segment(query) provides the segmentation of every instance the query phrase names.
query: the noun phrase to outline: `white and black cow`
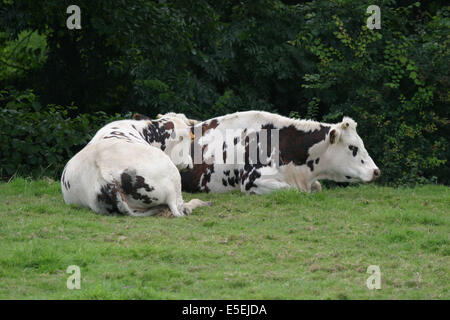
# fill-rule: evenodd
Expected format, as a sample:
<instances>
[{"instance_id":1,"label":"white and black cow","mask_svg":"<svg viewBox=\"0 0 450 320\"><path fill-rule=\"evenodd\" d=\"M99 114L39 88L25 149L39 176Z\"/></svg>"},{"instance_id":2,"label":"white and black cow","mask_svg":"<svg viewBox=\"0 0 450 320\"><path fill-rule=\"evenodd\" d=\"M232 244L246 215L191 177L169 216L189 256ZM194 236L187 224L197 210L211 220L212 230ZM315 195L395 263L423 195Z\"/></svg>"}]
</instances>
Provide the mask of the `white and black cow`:
<instances>
[{"instance_id":1,"label":"white and black cow","mask_svg":"<svg viewBox=\"0 0 450 320\"><path fill-rule=\"evenodd\" d=\"M248 111L226 115L198 123L191 129L196 137L191 147L191 155L194 161L194 167L181 173L183 190L190 192L204 191L217 192L224 192L235 189L248 193L264 194L281 188L295 188L308 192L312 190L321 190L319 179L327 179L339 182L368 182L380 177L380 171L366 150L362 140L356 132L357 122L345 116L341 123L331 124L307 120L297 120L262 111Z\"/></svg>"},{"instance_id":2,"label":"white and black cow","mask_svg":"<svg viewBox=\"0 0 450 320\"><path fill-rule=\"evenodd\" d=\"M74 204L88 207L99 213L117 213L135 216L145 216L157 214L168 207L175 217L190 213L196 207L210 204L196 199L184 204L181 191L181 178L178 169L192 168L192 161L189 155L189 149L193 136L188 127L194 123L181 114L169 114L157 120L151 120L138 114L137 119L145 120L123 120L110 123L99 130L89 143L68 162L64 169L61 179L61 185L64 199L67 204Z\"/></svg>"}]
</instances>

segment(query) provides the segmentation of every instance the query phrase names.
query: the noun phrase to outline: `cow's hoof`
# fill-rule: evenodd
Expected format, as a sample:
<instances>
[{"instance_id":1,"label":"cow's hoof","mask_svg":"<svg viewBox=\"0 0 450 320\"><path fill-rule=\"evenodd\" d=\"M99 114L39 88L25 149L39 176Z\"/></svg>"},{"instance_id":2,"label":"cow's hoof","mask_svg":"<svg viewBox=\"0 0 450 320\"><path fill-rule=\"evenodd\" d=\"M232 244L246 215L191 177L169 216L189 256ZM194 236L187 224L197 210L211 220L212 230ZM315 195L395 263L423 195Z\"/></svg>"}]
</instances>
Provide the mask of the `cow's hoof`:
<instances>
[{"instance_id":1,"label":"cow's hoof","mask_svg":"<svg viewBox=\"0 0 450 320\"><path fill-rule=\"evenodd\" d=\"M314 192L321 192L322 190L321 184L317 181L314 181L316 182L312 183L311 187L311 191Z\"/></svg>"}]
</instances>

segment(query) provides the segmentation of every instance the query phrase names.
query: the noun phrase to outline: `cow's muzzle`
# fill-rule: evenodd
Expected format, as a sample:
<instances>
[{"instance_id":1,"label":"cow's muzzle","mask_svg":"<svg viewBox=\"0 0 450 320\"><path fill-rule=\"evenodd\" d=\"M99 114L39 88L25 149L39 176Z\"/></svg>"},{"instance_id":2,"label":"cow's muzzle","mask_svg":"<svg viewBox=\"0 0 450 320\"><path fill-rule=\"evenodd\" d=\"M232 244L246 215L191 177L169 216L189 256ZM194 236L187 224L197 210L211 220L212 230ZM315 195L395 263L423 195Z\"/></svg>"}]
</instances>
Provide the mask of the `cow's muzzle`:
<instances>
[{"instance_id":1,"label":"cow's muzzle","mask_svg":"<svg viewBox=\"0 0 450 320\"><path fill-rule=\"evenodd\" d=\"M380 177L381 173L382 172L378 169L374 169L372 181L374 181Z\"/></svg>"}]
</instances>

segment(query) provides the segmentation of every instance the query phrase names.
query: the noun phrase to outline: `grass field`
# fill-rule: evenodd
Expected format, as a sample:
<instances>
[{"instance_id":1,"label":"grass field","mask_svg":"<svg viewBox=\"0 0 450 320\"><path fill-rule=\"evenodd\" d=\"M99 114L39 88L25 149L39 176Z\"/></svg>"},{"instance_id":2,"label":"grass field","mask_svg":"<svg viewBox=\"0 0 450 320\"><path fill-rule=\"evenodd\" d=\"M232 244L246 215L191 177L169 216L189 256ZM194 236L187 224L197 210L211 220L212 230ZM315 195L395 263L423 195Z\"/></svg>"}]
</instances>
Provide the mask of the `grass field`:
<instances>
[{"instance_id":1,"label":"grass field","mask_svg":"<svg viewBox=\"0 0 450 320\"><path fill-rule=\"evenodd\" d=\"M191 216L182 218L103 216L86 209L66 206L63 202L59 183L48 180L31 181L16 179L8 183L0 183L0 299L287 299L450 299L450 188L443 186L425 186L412 189L398 189L368 185L325 190L321 193L305 194L290 190L263 196L247 196L241 193L184 195L186 201L194 197L213 202L213 206L196 210ZM369 290L366 285L368 265L379 265L382 274L381 290ZM68 265L78 265L81 270L81 290L69 290L66 286Z\"/></svg>"}]
</instances>

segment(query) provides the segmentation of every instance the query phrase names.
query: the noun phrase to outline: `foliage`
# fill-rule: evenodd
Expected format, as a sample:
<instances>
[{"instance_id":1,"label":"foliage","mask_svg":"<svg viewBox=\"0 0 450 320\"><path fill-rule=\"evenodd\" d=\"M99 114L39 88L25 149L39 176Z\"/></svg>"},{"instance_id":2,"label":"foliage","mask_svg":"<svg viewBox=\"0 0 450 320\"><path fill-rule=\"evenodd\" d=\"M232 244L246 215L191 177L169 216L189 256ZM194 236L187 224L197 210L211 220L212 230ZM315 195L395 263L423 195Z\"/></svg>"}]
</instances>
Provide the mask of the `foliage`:
<instances>
[{"instance_id":1,"label":"foliage","mask_svg":"<svg viewBox=\"0 0 450 320\"><path fill-rule=\"evenodd\" d=\"M76 111L76 107L72 106L64 107L53 105L43 107L37 100L35 95L30 91L21 92L11 91L0 91L0 103L3 107L0 111L0 153L0 177L9 177L17 174L27 176L58 176L67 161L88 142L99 128L106 123L120 118L120 115L109 116L102 112L87 114L79 114L73 118L69 116L69 110Z\"/></svg>"},{"instance_id":2,"label":"foliage","mask_svg":"<svg viewBox=\"0 0 450 320\"><path fill-rule=\"evenodd\" d=\"M362 3L358 6L349 1L336 1L325 7L319 1L301 7L307 18L307 22L292 44L304 49L315 59L315 66L311 72L304 75L303 87L312 93L311 104L320 101L328 106L327 113L323 115L326 120L337 121L344 114L354 117L361 124L359 129L376 161L382 164L383 182L410 183L424 182L428 179L448 183L449 115L448 77L449 73L448 63L443 62L450 60L449 35L439 31L449 22L448 11L444 8L438 11L429 24L410 25L411 18L418 14L419 2L406 7L394 8L388 7L384 9L381 30L370 30L364 25L355 24L351 17L361 15L367 7ZM410 26L406 31L394 27L399 25ZM393 1L384 1L384 5ZM325 26L322 21L329 21ZM421 33L428 36L419 37Z\"/></svg>"},{"instance_id":3,"label":"foliage","mask_svg":"<svg viewBox=\"0 0 450 320\"><path fill-rule=\"evenodd\" d=\"M28 71L41 68L45 62L47 57L47 46L45 36L40 35L36 32L26 31L22 31L18 36L18 37L15 41L9 40L8 42L5 33L0 33L0 40L2 37L4 41L3 48L0 47L0 64L3 70L0 74L0 81L8 79L12 79L24 77Z\"/></svg>"},{"instance_id":4,"label":"foliage","mask_svg":"<svg viewBox=\"0 0 450 320\"><path fill-rule=\"evenodd\" d=\"M12 87L21 92L31 88L39 98L43 110L52 105L76 105L79 109L68 109L68 116L75 118L78 111L84 114L100 111L110 114L137 111L151 116L170 111L185 113L192 118L204 119L237 111L256 109L330 122L339 121L344 114L353 117L359 124L359 131L369 151L383 172L381 183L410 184L429 182L450 183L449 112L449 7L443 1L369 0L297 1L263 0L243 1L188 0L162 1L138 0L118 1L77 1L82 13L82 30L68 30L65 25L67 16L61 13L73 2L66 0L49 0L44 3L28 0L3 0L0 15L0 66L0 88ZM367 6L377 3L381 8L381 30L367 30ZM31 35L36 39L28 43L23 40Z\"/></svg>"}]
</instances>

